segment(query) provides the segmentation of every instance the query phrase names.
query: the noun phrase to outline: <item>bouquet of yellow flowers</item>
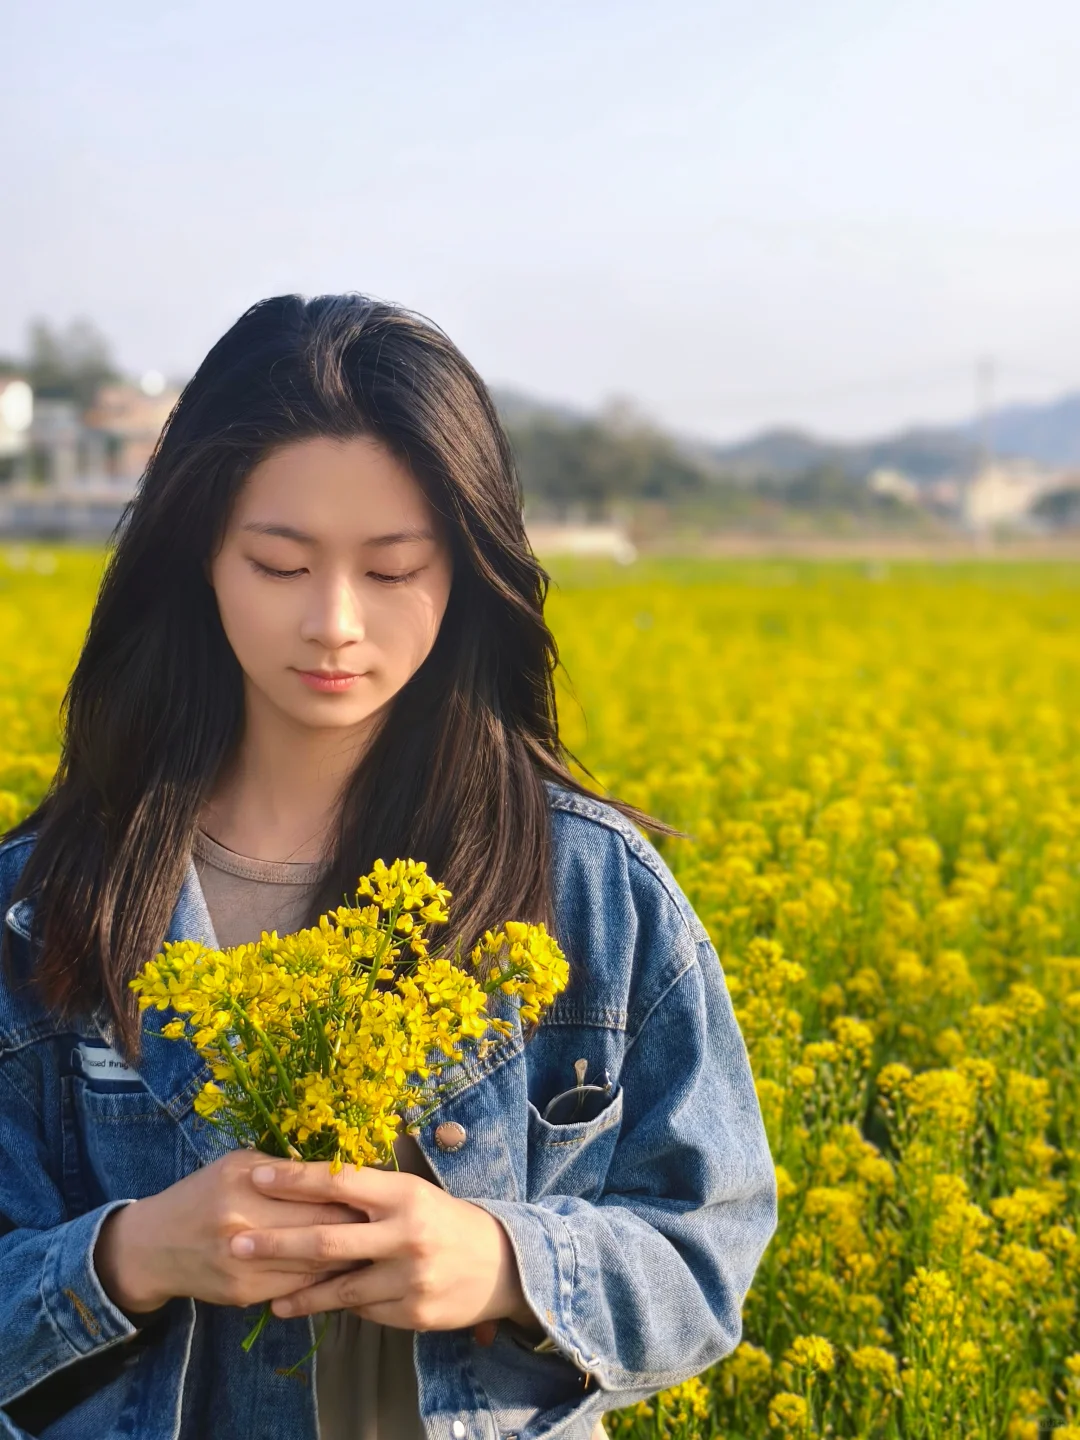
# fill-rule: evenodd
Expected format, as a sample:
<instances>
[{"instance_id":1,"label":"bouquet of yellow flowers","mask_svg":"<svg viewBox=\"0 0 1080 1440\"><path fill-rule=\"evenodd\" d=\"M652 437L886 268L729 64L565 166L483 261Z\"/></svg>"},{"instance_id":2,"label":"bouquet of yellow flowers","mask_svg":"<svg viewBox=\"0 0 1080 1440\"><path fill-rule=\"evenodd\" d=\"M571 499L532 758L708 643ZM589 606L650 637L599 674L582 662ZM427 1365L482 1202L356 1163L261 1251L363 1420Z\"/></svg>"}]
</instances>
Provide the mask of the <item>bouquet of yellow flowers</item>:
<instances>
[{"instance_id":1,"label":"bouquet of yellow flowers","mask_svg":"<svg viewBox=\"0 0 1080 1440\"><path fill-rule=\"evenodd\" d=\"M213 1074L195 1101L197 1113L228 1131L236 1143L287 1159L328 1160L335 1173L348 1163L395 1165L394 1142L409 1111L418 1126L439 1103L444 1069L463 1060L467 1046L481 1053L513 1027L487 1013L488 999L496 992L519 997L522 1024L535 1023L568 981L568 966L562 950L543 925L508 921L470 950L470 967L461 964L460 942L453 958L429 947L428 927L448 922L450 892L428 875L425 862L398 859L388 866L381 860L358 884L353 903L322 915L316 926L283 936L263 931L259 940L219 951L194 941L168 942L130 983L141 1007L178 1012L160 1032L169 1039L189 1039Z\"/></svg>"}]
</instances>

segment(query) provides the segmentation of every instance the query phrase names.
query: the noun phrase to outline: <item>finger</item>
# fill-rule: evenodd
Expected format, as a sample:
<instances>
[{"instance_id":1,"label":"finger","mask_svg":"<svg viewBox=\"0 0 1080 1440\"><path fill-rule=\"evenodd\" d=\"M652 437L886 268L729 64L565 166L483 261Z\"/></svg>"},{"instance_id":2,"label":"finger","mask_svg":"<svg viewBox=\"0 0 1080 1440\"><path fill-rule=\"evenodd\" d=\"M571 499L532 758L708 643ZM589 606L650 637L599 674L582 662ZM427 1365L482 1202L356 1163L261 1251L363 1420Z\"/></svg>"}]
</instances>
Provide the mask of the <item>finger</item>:
<instances>
[{"instance_id":1,"label":"finger","mask_svg":"<svg viewBox=\"0 0 1080 1440\"><path fill-rule=\"evenodd\" d=\"M369 1213L390 1209L416 1178L367 1166L358 1168L347 1164L336 1174L332 1173L329 1162L302 1162L276 1161L252 1168L250 1179L258 1192L282 1199L327 1202L363 1209Z\"/></svg>"},{"instance_id":2,"label":"finger","mask_svg":"<svg viewBox=\"0 0 1080 1440\"><path fill-rule=\"evenodd\" d=\"M273 1301L274 1314L281 1317L306 1315L329 1310L351 1309L376 1304L402 1301L407 1291L407 1281L403 1267L392 1262L384 1262L335 1276L328 1281L300 1289L289 1295Z\"/></svg>"},{"instance_id":3,"label":"finger","mask_svg":"<svg viewBox=\"0 0 1080 1440\"><path fill-rule=\"evenodd\" d=\"M289 1263L301 1262L309 1268L342 1269L354 1267L358 1262L387 1259L401 1249L401 1227L388 1220L341 1225L288 1227L247 1230L232 1237L230 1244L232 1254L238 1257Z\"/></svg>"},{"instance_id":4,"label":"finger","mask_svg":"<svg viewBox=\"0 0 1080 1440\"><path fill-rule=\"evenodd\" d=\"M251 1215L251 1228L294 1228L349 1224L356 1224L367 1220L355 1207L321 1201L311 1202L277 1200L267 1196L269 1214Z\"/></svg>"},{"instance_id":5,"label":"finger","mask_svg":"<svg viewBox=\"0 0 1080 1440\"><path fill-rule=\"evenodd\" d=\"M314 1286L323 1284L334 1278L337 1272L329 1271L309 1271L280 1269L269 1271L259 1271L259 1288L261 1296L270 1299L293 1294Z\"/></svg>"}]
</instances>

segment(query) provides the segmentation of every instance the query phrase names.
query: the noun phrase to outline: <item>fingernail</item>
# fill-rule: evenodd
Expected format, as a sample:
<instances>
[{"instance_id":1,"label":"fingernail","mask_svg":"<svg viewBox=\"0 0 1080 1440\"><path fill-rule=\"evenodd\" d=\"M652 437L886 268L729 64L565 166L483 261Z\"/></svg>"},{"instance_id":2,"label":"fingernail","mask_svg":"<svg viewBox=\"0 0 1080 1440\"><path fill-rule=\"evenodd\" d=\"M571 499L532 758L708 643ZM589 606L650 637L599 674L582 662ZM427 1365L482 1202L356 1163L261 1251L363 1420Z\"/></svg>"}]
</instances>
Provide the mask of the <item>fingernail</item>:
<instances>
[{"instance_id":1,"label":"fingernail","mask_svg":"<svg viewBox=\"0 0 1080 1440\"><path fill-rule=\"evenodd\" d=\"M284 1300L276 1300L272 1302L272 1307L274 1314L280 1318L286 1317L292 1313L294 1308L291 1302Z\"/></svg>"},{"instance_id":2,"label":"fingernail","mask_svg":"<svg viewBox=\"0 0 1080 1440\"><path fill-rule=\"evenodd\" d=\"M236 1255L250 1255L254 1253L255 1249L255 1243L253 1238L248 1235L240 1235L233 1237L231 1243L232 1252Z\"/></svg>"},{"instance_id":3,"label":"fingernail","mask_svg":"<svg viewBox=\"0 0 1080 1440\"><path fill-rule=\"evenodd\" d=\"M260 1165L251 1170L251 1178L253 1183L265 1185L273 1183L275 1176L275 1167L268 1165Z\"/></svg>"}]
</instances>

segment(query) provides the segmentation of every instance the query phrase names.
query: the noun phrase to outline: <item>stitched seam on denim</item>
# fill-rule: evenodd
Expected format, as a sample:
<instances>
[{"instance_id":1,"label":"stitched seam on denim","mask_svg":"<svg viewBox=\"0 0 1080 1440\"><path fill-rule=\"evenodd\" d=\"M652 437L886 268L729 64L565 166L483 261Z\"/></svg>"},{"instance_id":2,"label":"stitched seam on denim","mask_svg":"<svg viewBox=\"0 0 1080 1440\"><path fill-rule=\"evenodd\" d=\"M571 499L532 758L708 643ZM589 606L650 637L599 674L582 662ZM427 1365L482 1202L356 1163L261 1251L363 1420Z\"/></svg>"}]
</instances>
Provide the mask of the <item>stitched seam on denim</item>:
<instances>
[{"instance_id":1,"label":"stitched seam on denim","mask_svg":"<svg viewBox=\"0 0 1080 1440\"><path fill-rule=\"evenodd\" d=\"M646 1387L657 1390L667 1388L688 1378L687 1373L682 1371L651 1371L631 1372L620 1367L609 1370L608 1379L614 1383L608 1389L614 1389L617 1382L620 1389L630 1390ZM573 1228L564 1217L556 1212L548 1211L566 1232L574 1259L574 1284L576 1284L578 1263ZM591 1372L597 1376L603 1362L597 1357L597 1371ZM720 1359L730 1353L736 1346L732 1346L716 1359ZM643 1220L639 1222L655 1233L655 1228ZM581 1346L574 1346L581 1354ZM571 1295L575 1291L572 1284ZM739 1344L737 1335L735 1345ZM741 1322L739 1328L741 1334Z\"/></svg>"},{"instance_id":2,"label":"stitched seam on denim","mask_svg":"<svg viewBox=\"0 0 1080 1440\"><path fill-rule=\"evenodd\" d=\"M29 942L32 941L32 935L30 931L22 928L13 917L13 911L24 902L20 900L13 905L8 907L8 912L5 912L5 922L9 928L25 940Z\"/></svg>"},{"instance_id":3,"label":"stitched seam on denim","mask_svg":"<svg viewBox=\"0 0 1080 1440\"><path fill-rule=\"evenodd\" d=\"M538 1229L551 1260L555 1278L554 1309L544 1308L552 1326L559 1332L559 1352L580 1371L586 1369L582 1349L573 1330L572 1301L577 1278L577 1256L570 1230L562 1216L541 1201L508 1201L500 1199L494 1202L497 1207L505 1206L526 1212L529 1223ZM567 1255L569 1255L569 1296L564 1300L561 1286ZM476 1202L481 1208L488 1209L485 1197L477 1197ZM513 1249L518 1254L518 1243L508 1226ZM564 1345L581 1358L581 1364L571 1355L566 1354ZM498 1209L490 1212L498 1216Z\"/></svg>"},{"instance_id":4,"label":"stitched seam on denim","mask_svg":"<svg viewBox=\"0 0 1080 1440\"><path fill-rule=\"evenodd\" d=\"M98 1011L93 1014L82 1013L70 1019L63 1020L54 1013L46 1011L29 1019L16 1019L13 1029L6 1032L0 1027L0 1059L7 1055L12 1055L32 1045L71 1033L77 1033L84 1021L89 1031L88 1039L93 1035L98 1019Z\"/></svg>"},{"instance_id":5,"label":"stitched seam on denim","mask_svg":"<svg viewBox=\"0 0 1080 1440\"><path fill-rule=\"evenodd\" d=\"M0 1404L7 1405L33 1389L38 1380L46 1378L53 1374L59 1373L86 1357L91 1352L75 1352L68 1358L56 1363L47 1360L40 1362L29 1370L20 1375L20 1380L27 1382L18 1390L4 1396ZM95 1354L124 1342L127 1337L120 1335L92 1347Z\"/></svg>"},{"instance_id":6,"label":"stitched seam on denim","mask_svg":"<svg viewBox=\"0 0 1080 1440\"><path fill-rule=\"evenodd\" d=\"M157 1112L147 1112L137 1115L119 1115L95 1114L93 1120L95 1125L133 1124L146 1123L155 1119L160 1112L160 1106Z\"/></svg>"},{"instance_id":7,"label":"stitched seam on denim","mask_svg":"<svg viewBox=\"0 0 1080 1440\"><path fill-rule=\"evenodd\" d=\"M37 832L29 832L29 833L3 841L0 845L0 856L19 847L31 844L37 837Z\"/></svg>"},{"instance_id":8,"label":"stitched seam on denim","mask_svg":"<svg viewBox=\"0 0 1080 1440\"><path fill-rule=\"evenodd\" d=\"M574 1321L573 1306L580 1266L579 1258L573 1235L572 1229L563 1216L556 1212L552 1212L559 1227L565 1235L572 1263L569 1297L567 1298L564 1324L569 1338L573 1337L574 1347L581 1360L581 1365L591 1374L591 1366L584 1353L584 1349L578 1338Z\"/></svg>"},{"instance_id":9,"label":"stitched seam on denim","mask_svg":"<svg viewBox=\"0 0 1080 1440\"><path fill-rule=\"evenodd\" d=\"M34 1118L40 1125L44 1123L43 1112L37 1102L37 1098L24 1092L21 1086L16 1084L7 1072L7 1068L3 1063L5 1058L10 1059L12 1064L19 1063L13 1059L17 1052L0 1053L0 1079L18 1100L20 1104L30 1110ZM29 1075L27 1079L33 1088Z\"/></svg>"},{"instance_id":10,"label":"stitched seam on denim","mask_svg":"<svg viewBox=\"0 0 1080 1440\"><path fill-rule=\"evenodd\" d=\"M78 1359L87 1352L80 1350L68 1333L59 1316L54 1314L48 1300L47 1289L56 1290L58 1286L58 1278L54 1273L58 1268L57 1252L62 1245L64 1237L56 1233L47 1250L42 1270L39 1292L43 1310L58 1340L62 1340Z\"/></svg>"},{"instance_id":11,"label":"stitched seam on denim","mask_svg":"<svg viewBox=\"0 0 1080 1440\"><path fill-rule=\"evenodd\" d=\"M141 1090L117 1091L111 1092L96 1090L88 1087L88 1092L100 1098L119 1098L135 1095L149 1099L153 1104L153 1108L147 1107L142 1113L135 1115L113 1115L95 1112L94 1119L103 1123L146 1121L164 1115L179 1125L181 1121L191 1109L195 1095L199 1092L210 1072L205 1062L200 1069L177 1094L167 1101L162 1100L153 1090L146 1086Z\"/></svg>"},{"instance_id":12,"label":"stitched seam on denim","mask_svg":"<svg viewBox=\"0 0 1080 1440\"><path fill-rule=\"evenodd\" d=\"M6 1033L0 1030L0 1059L18 1052L40 1042L56 1038L67 1031L70 1026L61 1026L56 1020L48 1017L41 1018L19 1024L15 1029Z\"/></svg>"},{"instance_id":13,"label":"stitched seam on denim","mask_svg":"<svg viewBox=\"0 0 1080 1440\"><path fill-rule=\"evenodd\" d=\"M553 1140L543 1141L545 1148L570 1148L580 1146L593 1139L598 1137L614 1127L617 1123L621 1123L622 1114L621 1109L616 1116L609 1120L598 1128L578 1137L562 1140Z\"/></svg>"},{"instance_id":14,"label":"stitched seam on denim","mask_svg":"<svg viewBox=\"0 0 1080 1440\"><path fill-rule=\"evenodd\" d=\"M451 1082L452 1087L440 1093L436 1113L449 1101L465 1093L486 1078L503 1064L508 1062L524 1052L524 1042L519 1038L511 1037L506 1041L506 1046L490 1053L486 1060L472 1065L459 1078L459 1083ZM431 1107L423 1101L404 1114L405 1126L414 1123L410 1116L423 1114Z\"/></svg>"},{"instance_id":15,"label":"stitched seam on denim","mask_svg":"<svg viewBox=\"0 0 1080 1440\"><path fill-rule=\"evenodd\" d=\"M587 802L579 803L580 796L552 797L552 807L590 820L620 836L629 854L659 882L674 905L679 916L691 939L698 941L681 909L679 895L673 890L670 879L656 865L655 858L645 846L645 842L633 827L616 812L597 812Z\"/></svg>"},{"instance_id":16,"label":"stitched seam on denim","mask_svg":"<svg viewBox=\"0 0 1080 1440\"><path fill-rule=\"evenodd\" d=\"M481 1383L476 1375L472 1362L471 1347L466 1347L462 1356L458 1378L464 1379L468 1394L467 1398L473 1415L486 1415L496 1435L499 1435L498 1427L494 1420L496 1410L486 1389Z\"/></svg>"},{"instance_id":17,"label":"stitched seam on denim","mask_svg":"<svg viewBox=\"0 0 1080 1440\"><path fill-rule=\"evenodd\" d=\"M179 1122L192 1107L194 1099L212 1073L208 1064L204 1062L200 1068L180 1091L167 1102L163 1103L154 1096L160 1108L174 1120Z\"/></svg>"},{"instance_id":18,"label":"stitched seam on denim","mask_svg":"<svg viewBox=\"0 0 1080 1440\"><path fill-rule=\"evenodd\" d=\"M558 1313L564 1336L578 1356L583 1358L581 1348L573 1328L573 1299L578 1267L576 1252L569 1229L564 1219L558 1212L543 1206L542 1201L533 1202L535 1208L540 1209L551 1219L551 1233L541 1221L541 1230L553 1250L556 1268ZM568 1293L564 1298L562 1286L563 1271L567 1254L570 1262L570 1271ZM578 1361L574 1358L573 1363L579 1369Z\"/></svg>"},{"instance_id":19,"label":"stitched seam on denim","mask_svg":"<svg viewBox=\"0 0 1080 1440\"><path fill-rule=\"evenodd\" d=\"M629 1018L627 1012L620 1010L604 1011L600 1010L588 1011L575 1010L570 1007L560 1008L557 1000L555 1005L543 1018L542 1024L549 1027L567 1027L601 1029L620 1033L625 1032Z\"/></svg>"},{"instance_id":20,"label":"stitched seam on denim","mask_svg":"<svg viewBox=\"0 0 1080 1440\"><path fill-rule=\"evenodd\" d=\"M700 959L695 948L695 955L671 981L650 1007L643 1018L636 1032L629 1037L623 1057L624 1064L630 1051L640 1037L649 1021L673 990L692 969L700 968ZM703 941L697 945L707 944L712 943Z\"/></svg>"},{"instance_id":21,"label":"stitched seam on denim","mask_svg":"<svg viewBox=\"0 0 1080 1440\"><path fill-rule=\"evenodd\" d=\"M187 1339L183 1355L180 1360L177 1392L178 1402L176 1408L176 1415L171 1440L179 1440L182 1422L182 1398L189 1367L195 1327L195 1321L191 1319L191 1315L195 1308L196 1302L189 1297L188 1301L189 1311L189 1319Z\"/></svg>"}]
</instances>

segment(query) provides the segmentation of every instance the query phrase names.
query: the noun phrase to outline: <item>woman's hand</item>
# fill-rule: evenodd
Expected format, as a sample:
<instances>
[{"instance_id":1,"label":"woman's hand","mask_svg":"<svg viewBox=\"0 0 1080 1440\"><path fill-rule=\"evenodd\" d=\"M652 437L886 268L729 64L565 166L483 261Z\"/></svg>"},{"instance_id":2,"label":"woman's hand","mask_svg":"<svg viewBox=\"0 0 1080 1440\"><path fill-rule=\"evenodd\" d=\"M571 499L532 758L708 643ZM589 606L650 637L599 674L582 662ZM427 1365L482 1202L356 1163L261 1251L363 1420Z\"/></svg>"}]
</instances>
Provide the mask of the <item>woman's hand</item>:
<instances>
[{"instance_id":1,"label":"woman's hand","mask_svg":"<svg viewBox=\"0 0 1080 1440\"><path fill-rule=\"evenodd\" d=\"M348 1166L333 1176L327 1163L266 1161L251 1172L252 1183L280 1203L352 1207L366 1216L367 1224L254 1225L231 1240L232 1253L265 1271L269 1266L308 1276L315 1271L345 1271L313 1283L309 1279L272 1304L277 1316L294 1316L343 1308L379 1323L418 1330L453 1329L509 1318L535 1330L537 1319L526 1303L510 1239L500 1223L478 1206L452 1196L420 1176L373 1168Z\"/></svg>"},{"instance_id":2,"label":"woman's hand","mask_svg":"<svg viewBox=\"0 0 1080 1440\"><path fill-rule=\"evenodd\" d=\"M229 1242L242 1232L283 1226L290 1235L314 1225L323 1233L346 1222L356 1229L357 1212L333 1201L274 1198L252 1184L250 1173L268 1158L259 1152L240 1150L228 1154L155 1195L124 1206L107 1216L95 1246L94 1265L101 1283L115 1304L130 1315L149 1313L176 1296L241 1307L273 1299L322 1280L340 1266L329 1260L305 1267L271 1260L238 1259Z\"/></svg>"}]
</instances>

